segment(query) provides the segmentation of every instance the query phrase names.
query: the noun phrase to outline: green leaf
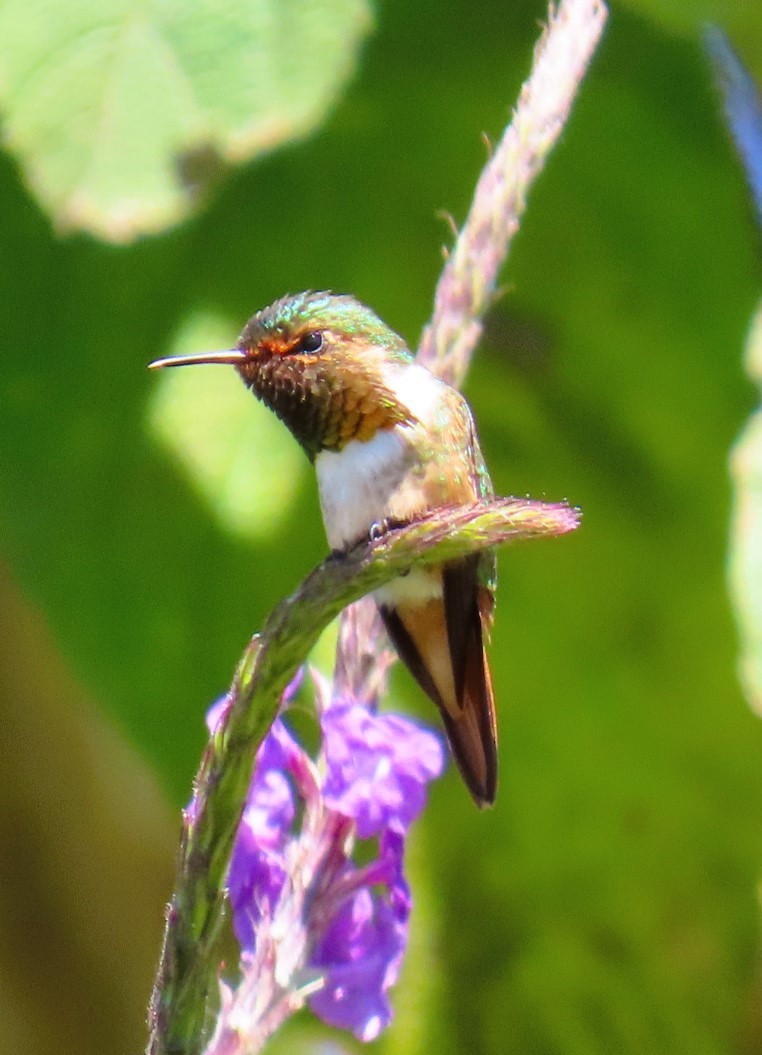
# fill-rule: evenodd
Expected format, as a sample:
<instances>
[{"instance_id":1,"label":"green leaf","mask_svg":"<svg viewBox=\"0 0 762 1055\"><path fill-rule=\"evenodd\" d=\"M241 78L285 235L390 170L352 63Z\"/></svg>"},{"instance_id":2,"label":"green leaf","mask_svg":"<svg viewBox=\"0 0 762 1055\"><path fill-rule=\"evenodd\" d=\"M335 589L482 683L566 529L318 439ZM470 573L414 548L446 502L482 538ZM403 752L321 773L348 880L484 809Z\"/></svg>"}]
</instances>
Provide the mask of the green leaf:
<instances>
[{"instance_id":1,"label":"green leaf","mask_svg":"<svg viewBox=\"0 0 762 1055\"><path fill-rule=\"evenodd\" d=\"M0 104L6 113L5 136L36 196L60 227L86 229L113 241L125 241L181 220L225 163L238 163L306 133L321 121L353 69L357 48L371 25L365 0L319 0L308 5L295 0L216 1L202 5L114 0L98 3L51 4L45 0L9 0L0 7L0 40L7 42L0 55Z\"/></svg>"}]
</instances>

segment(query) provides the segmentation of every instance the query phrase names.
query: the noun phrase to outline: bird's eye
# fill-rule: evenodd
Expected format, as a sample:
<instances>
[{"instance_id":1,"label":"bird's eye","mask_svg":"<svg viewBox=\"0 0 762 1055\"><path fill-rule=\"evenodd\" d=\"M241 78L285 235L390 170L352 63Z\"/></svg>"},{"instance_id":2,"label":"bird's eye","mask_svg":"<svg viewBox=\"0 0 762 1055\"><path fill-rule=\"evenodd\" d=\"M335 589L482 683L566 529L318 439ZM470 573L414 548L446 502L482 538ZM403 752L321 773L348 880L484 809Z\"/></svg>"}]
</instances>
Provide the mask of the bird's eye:
<instances>
[{"instance_id":1,"label":"bird's eye","mask_svg":"<svg viewBox=\"0 0 762 1055\"><path fill-rule=\"evenodd\" d=\"M305 353L314 353L321 349L323 342L323 334L317 330L303 335L299 341L298 350Z\"/></svg>"}]
</instances>

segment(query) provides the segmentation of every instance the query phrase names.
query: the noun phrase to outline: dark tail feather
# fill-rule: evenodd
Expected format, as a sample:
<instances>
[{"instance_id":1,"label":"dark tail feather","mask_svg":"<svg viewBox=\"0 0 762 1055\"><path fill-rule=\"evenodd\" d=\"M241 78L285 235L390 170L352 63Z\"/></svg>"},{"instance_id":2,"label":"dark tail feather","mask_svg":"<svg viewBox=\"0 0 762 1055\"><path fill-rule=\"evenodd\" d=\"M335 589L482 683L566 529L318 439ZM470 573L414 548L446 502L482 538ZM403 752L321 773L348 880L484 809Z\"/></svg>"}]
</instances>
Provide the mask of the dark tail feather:
<instances>
[{"instance_id":1,"label":"dark tail feather","mask_svg":"<svg viewBox=\"0 0 762 1055\"><path fill-rule=\"evenodd\" d=\"M481 617L477 601L476 584L469 588L473 604L464 605L463 584L458 574L449 582L445 571L444 603L435 601L409 610L382 607L380 611L389 636L400 657L426 693L440 709L454 758L465 783L478 806L482 807L494 804L497 788L497 739L495 710L489 669L484 650ZM442 664L436 662L443 649L449 658L449 677L442 679ZM448 595L457 597L455 604L447 611Z\"/></svg>"},{"instance_id":2,"label":"dark tail feather","mask_svg":"<svg viewBox=\"0 0 762 1055\"><path fill-rule=\"evenodd\" d=\"M456 704L442 707L443 719L457 764L478 806L492 805L495 801L497 785L497 723L490 672L484 648L485 619L490 618L493 597L486 588L480 585L478 576L479 556L475 555L445 566L443 570L443 588L444 608L452 665Z\"/></svg>"},{"instance_id":3,"label":"dark tail feather","mask_svg":"<svg viewBox=\"0 0 762 1055\"><path fill-rule=\"evenodd\" d=\"M470 655L464 690L459 711L453 714L447 707L440 705L440 709L455 761L472 796L480 808L493 805L496 799L498 767L495 713L490 674L483 648L480 656Z\"/></svg>"}]
</instances>

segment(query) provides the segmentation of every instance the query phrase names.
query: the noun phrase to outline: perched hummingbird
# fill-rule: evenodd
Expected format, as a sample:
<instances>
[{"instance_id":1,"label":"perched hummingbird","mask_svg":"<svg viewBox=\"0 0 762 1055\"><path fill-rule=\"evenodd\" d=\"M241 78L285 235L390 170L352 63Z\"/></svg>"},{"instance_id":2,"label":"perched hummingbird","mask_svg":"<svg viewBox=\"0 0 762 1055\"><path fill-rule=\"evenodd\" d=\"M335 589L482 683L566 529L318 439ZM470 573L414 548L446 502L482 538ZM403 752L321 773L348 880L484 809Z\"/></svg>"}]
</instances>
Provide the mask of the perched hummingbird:
<instances>
[{"instance_id":1,"label":"perched hummingbird","mask_svg":"<svg viewBox=\"0 0 762 1055\"><path fill-rule=\"evenodd\" d=\"M415 362L404 341L369 309L350 296L307 292L282 298L253 315L233 350L159 359L151 367L220 363L233 365L249 389L285 423L315 466L328 545L341 551L389 525L400 525L441 506L466 504L493 493L469 407L462 395ZM440 709L455 760L477 805L494 803L497 780L497 730L491 678L483 644L493 618L495 553L489 552L433 567L415 568L373 594L391 641L422 689Z\"/></svg>"}]
</instances>

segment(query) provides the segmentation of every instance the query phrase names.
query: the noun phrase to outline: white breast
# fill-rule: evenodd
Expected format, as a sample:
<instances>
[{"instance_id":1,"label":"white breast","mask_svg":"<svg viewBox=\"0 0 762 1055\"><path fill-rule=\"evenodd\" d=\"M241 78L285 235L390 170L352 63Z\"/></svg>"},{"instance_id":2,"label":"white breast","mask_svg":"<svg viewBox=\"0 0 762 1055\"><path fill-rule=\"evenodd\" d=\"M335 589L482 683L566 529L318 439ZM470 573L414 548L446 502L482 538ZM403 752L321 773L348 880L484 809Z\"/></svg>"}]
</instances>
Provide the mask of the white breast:
<instances>
[{"instance_id":1,"label":"white breast","mask_svg":"<svg viewBox=\"0 0 762 1055\"><path fill-rule=\"evenodd\" d=\"M399 427L388 431L379 432L368 442L351 441L340 452L324 451L318 454L315 461L321 507L329 545L334 549L340 549L366 535L373 525L380 522L388 515L389 499L401 482L411 464L411 449L400 434Z\"/></svg>"},{"instance_id":2,"label":"white breast","mask_svg":"<svg viewBox=\"0 0 762 1055\"><path fill-rule=\"evenodd\" d=\"M367 535L371 527L389 517L404 519L417 515L426 507L421 474L417 472L421 433L436 412L444 386L426 370L416 364L389 364L383 380L419 424L379 431L369 442L350 441L340 452L321 451L315 461L322 512L329 544L334 549L341 549Z\"/></svg>"}]
</instances>

